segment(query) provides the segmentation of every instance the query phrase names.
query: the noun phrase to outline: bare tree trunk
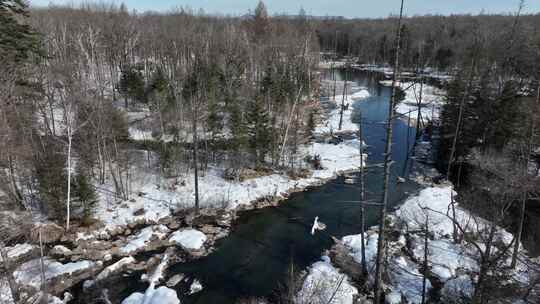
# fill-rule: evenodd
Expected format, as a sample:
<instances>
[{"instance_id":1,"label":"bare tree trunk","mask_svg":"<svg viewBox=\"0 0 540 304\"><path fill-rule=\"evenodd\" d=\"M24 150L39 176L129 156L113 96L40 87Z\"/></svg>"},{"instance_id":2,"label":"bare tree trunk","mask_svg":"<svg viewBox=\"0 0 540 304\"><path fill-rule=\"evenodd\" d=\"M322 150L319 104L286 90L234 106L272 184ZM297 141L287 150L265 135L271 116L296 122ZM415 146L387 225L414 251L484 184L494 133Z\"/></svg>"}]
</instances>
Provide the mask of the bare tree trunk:
<instances>
[{"instance_id":1,"label":"bare tree trunk","mask_svg":"<svg viewBox=\"0 0 540 304\"><path fill-rule=\"evenodd\" d=\"M45 273L44 254L42 238L42 229L40 225L39 230L39 236L40 256L40 264L41 286L41 290L43 294L43 297L41 297L41 303L48 303L48 299L47 286Z\"/></svg>"},{"instance_id":2,"label":"bare tree trunk","mask_svg":"<svg viewBox=\"0 0 540 304\"><path fill-rule=\"evenodd\" d=\"M3 267L5 270L5 276L7 280L14 303L18 303L20 299L17 284L13 276L13 272L11 268L10 261L8 260L7 251L6 252L4 242L0 241L0 256L2 259L3 263Z\"/></svg>"},{"instance_id":3,"label":"bare tree trunk","mask_svg":"<svg viewBox=\"0 0 540 304\"><path fill-rule=\"evenodd\" d=\"M72 138L72 126L68 126L68 145L67 166L68 175L67 178L67 192L66 207L67 211L66 220L66 231L69 231L70 227L70 211L71 189L71 160Z\"/></svg>"},{"instance_id":4,"label":"bare tree trunk","mask_svg":"<svg viewBox=\"0 0 540 304\"><path fill-rule=\"evenodd\" d=\"M463 118L463 114L466 100L467 100L472 83L474 75L475 62L475 58L473 58L471 65L468 81L465 91L460 102L458 118L452 144L450 155L448 162L447 172L446 176L448 180L450 178L451 170L458 140ZM451 194L451 203L453 223L453 236L454 242L458 243L458 230L456 226L455 215L456 217L455 206L455 202L454 197L452 192Z\"/></svg>"},{"instance_id":5,"label":"bare tree trunk","mask_svg":"<svg viewBox=\"0 0 540 304\"><path fill-rule=\"evenodd\" d=\"M342 95L342 99L340 109L340 117L338 130L341 131L342 127L343 115L345 105L344 104L347 87L347 74L345 74L345 78Z\"/></svg>"},{"instance_id":6,"label":"bare tree trunk","mask_svg":"<svg viewBox=\"0 0 540 304\"><path fill-rule=\"evenodd\" d=\"M197 112L194 104L192 98L191 99L192 112L193 118L192 116L193 141L194 175L195 197L195 210L198 215L199 212L199 200L198 177L198 145L197 122Z\"/></svg>"},{"instance_id":7,"label":"bare tree trunk","mask_svg":"<svg viewBox=\"0 0 540 304\"><path fill-rule=\"evenodd\" d=\"M522 195L522 199L520 207L520 214L519 218L518 231L515 240L512 256L511 268L515 268L517 264L517 259L521 241L523 230L526 207L527 196L527 191L526 189ZM531 155L533 147L533 140L536 127L535 124L535 119L536 118L532 117L531 122L529 133L529 139L528 146L526 150L527 155L524 156L523 173L524 177L528 174L527 170ZM540 83L537 89L537 93L535 106L539 105L540 99ZM531 111L535 114L535 108Z\"/></svg>"},{"instance_id":8,"label":"bare tree trunk","mask_svg":"<svg viewBox=\"0 0 540 304\"><path fill-rule=\"evenodd\" d=\"M421 303L424 304L426 303L426 299L427 279L428 265L429 259L428 261L429 252L428 243L429 237L428 239L429 233L429 218L426 212L426 217L424 233L425 233L424 238L424 254L423 269L423 273L422 294L422 299Z\"/></svg>"},{"instance_id":9,"label":"bare tree trunk","mask_svg":"<svg viewBox=\"0 0 540 304\"><path fill-rule=\"evenodd\" d=\"M374 303L378 304L381 302L382 284L381 276L382 276L384 256L385 228L385 224L387 209L388 195L389 181L391 170L391 163L393 124L397 94L396 84L399 71L399 62L401 39L401 25L403 13L404 0L401 1L400 13L397 26L396 52L395 55L395 66L393 71L392 88L392 93L388 111L388 116L386 126L386 142L384 156L384 167L383 190L382 204L380 208L379 219L379 234L377 248L375 280L375 286L374 291L375 295L375 299Z\"/></svg>"},{"instance_id":10,"label":"bare tree trunk","mask_svg":"<svg viewBox=\"0 0 540 304\"><path fill-rule=\"evenodd\" d=\"M420 90L418 102L418 109L416 121L416 137L415 135L416 141L420 138L421 119L422 121L421 112L422 103L423 95L423 77L421 77L420 80Z\"/></svg>"},{"instance_id":11,"label":"bare tree trunk","mask_svg":"<svg viewBox=\"0 0 540 304\"><path fill-rule=\"evenodd\" d=\"M362 273L365 276L367 276L367 267L365 247L365 209L364 205L365 199L365 179L364 181L365 176L364 155L363 134L362 117L362 113L360 113L359 124L359 131L360 153L360 184L361 190L360 215L361 237L361 253L362 261L361 259Z\"/></svg>"}]
</instances>

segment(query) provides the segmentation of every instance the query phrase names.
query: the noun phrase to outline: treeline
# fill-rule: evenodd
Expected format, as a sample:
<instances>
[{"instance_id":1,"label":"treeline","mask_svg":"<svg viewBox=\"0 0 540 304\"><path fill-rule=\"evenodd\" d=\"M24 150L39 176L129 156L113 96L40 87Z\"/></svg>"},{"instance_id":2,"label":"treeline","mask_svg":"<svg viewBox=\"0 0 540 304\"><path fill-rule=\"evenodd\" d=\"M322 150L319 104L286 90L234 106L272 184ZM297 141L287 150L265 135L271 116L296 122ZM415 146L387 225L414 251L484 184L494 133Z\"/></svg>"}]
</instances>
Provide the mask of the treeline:
<instances>
[{"instance_id":1,"label":"treeline","mask_svg":"<svg viewBox=\"0 0 540 304\"><path fill-rule=\"evenodd\" d=\"M453 240L473 245L483 243L486 247L475 247L480 260L480 267L474 285L473 303L488 303L504 297L507 292L513 288L502 282L509 279L507 269L516 267L520 262L520 245L527 242L533 250L539 236L535 230L535 224L528 219L528 210L538 204L535 200L540 190L538 175L539 164L534 160L540 141L539 133L540 73L540 16L522 16L518 14L506 17L483 16L470 19L473 26L468 29L468 40L451 40L455 45L453 52L458 56L452 60L453 79L446 87L445 103L441 116L441 145L440 150L441 168L444 174L454 182L459 194L452 200L452 210L457 202L490 222L488 226L472 229L470 235L466 235L467 227L462 223L455 223ZM505 244L499 240L496 232L499 226L513 232L513 241ZM527 238L523 236L528 231Z\"/></svg>"},{"instance_id":2,"label":"treeline","mask_svg":"<svg viewBox=\"0 0 540 304\"><path fill-rule=\"evenodd\" d=\"M486 50L491 50L483 54L492 58L501 54L501 48L507 48L512 30L512 25L515 19L513 15L456 15L446 16L435 15L431 16L417 16L404 18L401 30L401 46L402 68L420 68L427 67L436 68L443 71L468 63L470 48L476 38L484 41ZM336 52L340 56L353 56L359 58L360 63L391 64L394 59L397 18L391 17L382 19L329 19L316 21L317 35L321 49L326 52ZM540 15L524 15L519 17L520 32L517 34L521 37L533 32L540 27ZM525 51L529 49L524 39L514 39L512 44L513 48Z\"/></svg>"},{"instance_id":3,"label":"treeline","mask_svg":"<svg viewBox=\"0 0 540 304\"><path fill-rule=\"evenodd\" d=\"M313 128L310 101L316 81L315 70L318 60L318 46L311 23L305 18L286 20L270 18L262 1L249 18L226 18L201 15L181 9L159 14L131 14L124 5L102 4L84 4L78 8L62 6L29 11L22 1L3 1L2 15L9 19L10 24L21 26L21 30L10 34L1 29L2 35L12 34L19 45L12 50L5 47L5 39L0 40L2 51L18 54L23 46L28 55L16 62L5 56L2 61L13 71L12 77L0 85L5 92L0 105L2 153L0 157L2 188L14 205L24 209L32 204L31 200L41 203L51 217L63 219L72 211L87 213L96 196L89 184L112 184L118 198L128 199L130 194L130 180L134 163L133 151L142 147L158 155L160 172L166 177L173 177L188 171L204 170L211 162L235 169L295 168L298 159L298 146ZM152 135L145 138L130 139L130 133L134 131Z\"/></svg>"}]
</instances>

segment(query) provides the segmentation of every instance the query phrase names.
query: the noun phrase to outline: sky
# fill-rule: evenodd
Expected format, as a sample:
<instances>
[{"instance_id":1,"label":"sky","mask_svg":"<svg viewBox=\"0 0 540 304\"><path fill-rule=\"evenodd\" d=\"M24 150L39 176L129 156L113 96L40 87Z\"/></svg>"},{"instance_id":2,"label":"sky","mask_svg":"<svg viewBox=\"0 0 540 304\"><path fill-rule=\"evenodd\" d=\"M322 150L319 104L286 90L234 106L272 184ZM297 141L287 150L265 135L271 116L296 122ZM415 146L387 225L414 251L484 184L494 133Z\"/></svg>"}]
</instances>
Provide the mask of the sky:
<instances>
[{"instance_id":1,"label":"sky","mask_svg":"<svg viewBox=\"0 0 540 304\"><path fill-rule=\"evenodd\" d=\"M400 0L266 0L265 3L271 14L280 13L297 14L302 7L308 15L323 16L343 16L349 18L359 17L364 18L373 18L384 17L398 13ZM445 14L511 13L518 9L519 0L405 0L404 10L406 15ZM243 15L258 4L258 0L121 0L112 0L116 3L125 3L130 10L134 9L140 12L149 10L158 11L165 11L174 7L189 7L197 10L201 8L207 13L226 15ZM525 0L524 13L540 13L540 0ZM46 6L50 3L58 4L82 2L75 0L30 0L32 6Z\"/></svg>"}]
</instances>

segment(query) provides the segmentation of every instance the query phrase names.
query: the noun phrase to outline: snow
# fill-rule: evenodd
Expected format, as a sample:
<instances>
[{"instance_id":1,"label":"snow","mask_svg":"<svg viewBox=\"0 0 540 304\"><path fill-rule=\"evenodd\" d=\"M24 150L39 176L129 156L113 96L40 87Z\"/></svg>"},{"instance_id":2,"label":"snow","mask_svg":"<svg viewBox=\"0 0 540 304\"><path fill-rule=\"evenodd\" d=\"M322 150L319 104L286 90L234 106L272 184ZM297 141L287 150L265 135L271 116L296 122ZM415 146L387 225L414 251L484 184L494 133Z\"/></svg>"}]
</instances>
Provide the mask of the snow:
<instances>
[{"instance_id":1,"label":"snow","mask_svg":"<svg viewBox=\"0 0 540 304\"><path fill-rule=\"evenodd\" d=\"M424 83L422 90L422 99L421 116L423 122L432 121L439 118L440 111L441 111L444 99L443 98L443 91L435 87L425 84ZM405 99L396 105L396 112L408 116L410 112L411 119L416 119L418 114L417 106L420 95L420 84L411 82L402 82L398 84L405 92Z\"/></svg>"},{"instance_id":2,"label":"snow","mask_svg":"<svg viewBox=\"0 0 540 304\"><path fill-rule=\"evenodd\" d=\"M301 289L297 295L295 303L308 304L352 304L354 296L358 294L358 290L352 285L346 275L341 273L331 265L329 257L324 256L321 261L317 262L310 267L309 272L305 280Z\"/></svg>"},{"instance_id":3,"label":"snow","mask_svg":"<svg viewBox=\"0 0 540 304\"><path fill-rule=\"evenodd\" d=\"M189 294L191 295L199 292L203 290L203 286L202 285L199 281L195 279L191 285Z\"/></svg>"},{"instance_id":4,"label":"snow","mask_svg":"<svg viewBox=\"0 0 540 304\"><path fill-rule=\"evenodd\" d=\"M186 249L191 250L200 250L207 239L206 235L198 230L192 229L187 229L183 230L177 231L170 236L169 241L174 243Z\"/></svg>"},{"instance_id":5,"label":"snow","mask_svg":"<svg viewBox=\"0 0 540 304\"><path fill-rule=\"evenodd\" d=\"M157 239L162 240L166 237L169 232L169 230L166 226L162 225L156 226L150 226L143 229L136 235L129 237L127 244L120 248L120 253L127 255L132 255L138 252L144 248L146 244L153 240Z\"/></svg>"},{"instance_id":6,"label":"snow","mask_svg":"<svg viewBox=\"0 0 540 304\"><path fill-rule=\"evenodd\" d=\"M156 289L155 287L164 277L164 272L167 265L169 261L169 257L166 253L162 259L162 260L153 273L149 278L150 285L144 294L137 292L133 293L127 298L122 301L121 304L180 304L180 301L175 290L163 286Z\"/></svg>"},{"instance_id":7,"label":"snow","mask_svg":"<svg viewBox=\"0 0 540 304\"><path fill-rule=\"evenodd\" d=\"M456 276L459 269L472 270L477 270L477 263L470 257L464 251L462 247L447 239L439 239L428 242L428 258L432 273L433 273L444 282ZM415 239L414 243L413 252L414 256L420 261L424 259L424 248L423 239Z\"/></svg>"},{"instance_id":8,"label":"snow","mask_svg":"<svg viewBox=\"0 0 540 304\"><path fill-rule=\"evenodd\" d=\"M315 132L320 134L323 133L350 132L357 132L359 129L359 125L351 120L354 108L353 104L361 100L369 97L370 93L364 89L359 90L361 91L354 92L350 95L336 95L335 100L329 100L330 103L335 103L335 109L331 110L330 114L328 116L328 121L325 123L316 127ZM340 111L342 99L344 104L347 108L343 110L342 128L339 131Z\"/></svg>"},{"instance_id":9,"label":"snow","mask_svg":"<svg viewBox=\"0 0 540 304\"><path fill-rule=\"evenodd\" d=\"M390 269L391 293L403 295L408 301L408 303L414 304L418 304L422 303L422 296L423 276L419 271L417 265L410 260L410 259L403 256L398 256L391 259L389 269ZM428 279L426 287L428 292L432 287ZM396 303L402 303L400 301Z\"/></svg>"},{"instance_id":10,"label":"snow","mask_svg":"<svg viewBox=\"0 0 540 304\"><path fill-rule=\"evenodd\" d=\"M312 156L319 155L321 159L322 170L314 170L310 176L294 181L282 172L258 177L240 182L227 180L223 178L225 170L223 167L211 166L199 176L199 199L201 208L227 208L231 210L239 208L248 208L256 201L263 197L285 198L290 191L297 191L307 187L320 184L329 179L335 178L339 173L351 170L357 170L360 166L359 143L358 139L349 139L338 144L324 143L310 143L300 147L297 159L301 162L298 167L306 167L310 165L302 161L308 155ZM114 231L119 225L124 227L131 223L157 224L161 219L171 215L175 210L193 207L195 189L193 173L189 172L177 178L166 179L162 177L161 173L149 170L147 165L130 167L130 188L145 194L139 196L131 195L130 201L118 202L114 194L114 185L102 185L98 187L100 199L94 216L104 223L106 231ZM317 127L317 132L324 133L336 128L339 121L339 110L333 110L328 115L329 124L323 123ZM343 131L354 132L358 130L358 125L351 121L352 105L344 111L343 124ZM357 88L352 89L360 89L351 95L346 96L347 103L351 104L370 95L366 90ZM138 132L143 129L134 128L130 130L131 137L141 139L146 138L152 134ZM133 243L130 247L124 248L124 255L131 255L130 251L135 250L143 240L142 235L140 240ZM157 158L152 154L149 161L158 162ZM146 163L146 155L143 160L132 163ZM130 112L127 117L135 119L131 114L136 115ZM138 210L145 210L139 215Z\"/></svg>"},{"instance_id":11,"label":"snow","mask_svg":"<svg viewBox=\"0 0 540 304\"><path fill-rule=\"evenodd\" d=\"M466 275L462 275L457 277L446 282L444 286L441 291L443 298L450 299L454 300L461 297L464 298L471 298L473 294L474 288L471 279Z\"/></svg>"},{"instance_id":12,"label":"snow","mask_svg":"<svg viewBox=\"0 0 540 304\"><path fill-rule=\"evenodd\" d=\"M366 263L368 270L374 269L375 261L377 251L378 233L365 233L365 247ZM361 264L362 260L361 249L361 235L359 234L357 235L351 235L343 237L342 240L343 244L348 247L351 251L351 255L357 263Z\"/></svg>"},{"instance_id":13,"label":"snow","mask_svg":"<svg viewBox=\"0 0 540 304\"><path fill-rule=\"evenodd\" d=\"M5 249L8 260L16 260L25 255L29 254L35 249L37 249L37 247L31 244L27 243L22 243L24 244L17 244L12 247L6 247ZM0 262L4 262L1 256L0 257Z\"/></svg>"},{"instance_id":14,"label":"snow","mask_svg":"<svg viewBox=\"0 0 540 304\"><path fill-rule=\"evenodd\" d=\"M453 223L451 219L448 215L451 215L451 209L450 204L452 195L457 195L450 185L430 187L421 190L419 194L409 197L405 202L395 213L398 218L408 225L408 229L415 230L421 229L425 222L425 217L429 217L430 232L434 233L439 237L448 236L453 233ZM456 218L466 219L467 214L456 206Z\"/></svg>"},{"instance_id":15,"label":"snow","mask_svg":"<svg viewBox=\"0 0 540 304\"><path fill-rule=\"evenodd\" d=\"M48 281L55 278L66 275L67 276L71 275L76 272L81 272L86 271L96 266L96 263L91 261L82 261L63 264L47 257L43 261L44 265L45 279ZM38 290L40 289L41 279L41 263L39 257L22 264L13 273L15 280L18 284L30 286Z\"/></svg>"},{"instance_id":16,"label":"snow","mask_svg":"<svg viewBox=\"0 0 540 304\"><path fill-rule=\"evenodd\" d=\"M106 279L112 275L122 270L125 266L136 263L136 261L133 257L129 256L130 257L125 257L121 259L117 262L107 267L102 271L100 272L96 278L97 281L100 281Z\"/></svg>"},{"instance_id":17,"label":"snow","mask_svg":"<svg viewBox=\"0 0 540 304\"><path fill-rule=\"evenodd\" d=\"M0 303L7 304L9 304L14 303L8 281L2 276L1 278L0 276Z\"/></svg>"}]
</instances>

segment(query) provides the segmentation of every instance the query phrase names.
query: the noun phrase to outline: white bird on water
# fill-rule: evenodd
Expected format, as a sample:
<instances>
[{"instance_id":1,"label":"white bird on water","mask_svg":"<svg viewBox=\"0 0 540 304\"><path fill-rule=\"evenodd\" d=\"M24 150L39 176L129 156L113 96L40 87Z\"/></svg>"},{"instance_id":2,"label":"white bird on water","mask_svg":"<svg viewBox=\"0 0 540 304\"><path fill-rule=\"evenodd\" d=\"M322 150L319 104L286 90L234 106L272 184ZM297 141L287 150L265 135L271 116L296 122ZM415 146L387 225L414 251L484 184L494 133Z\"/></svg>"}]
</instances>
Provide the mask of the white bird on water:
<instances>
[{"instance_id":1,"label":"white bird on water","mask_svg":"<svg viewBox=\"0 0 540 304\"><path fill-rule=\"evenodd\" d=\"M323 223L318 221L318 216L316 216L314 220L314 222L311 230L311 234L314 235L316 230L321 230L321 231L326 229L326 225Z\"/></svg>"}]
</instances>

